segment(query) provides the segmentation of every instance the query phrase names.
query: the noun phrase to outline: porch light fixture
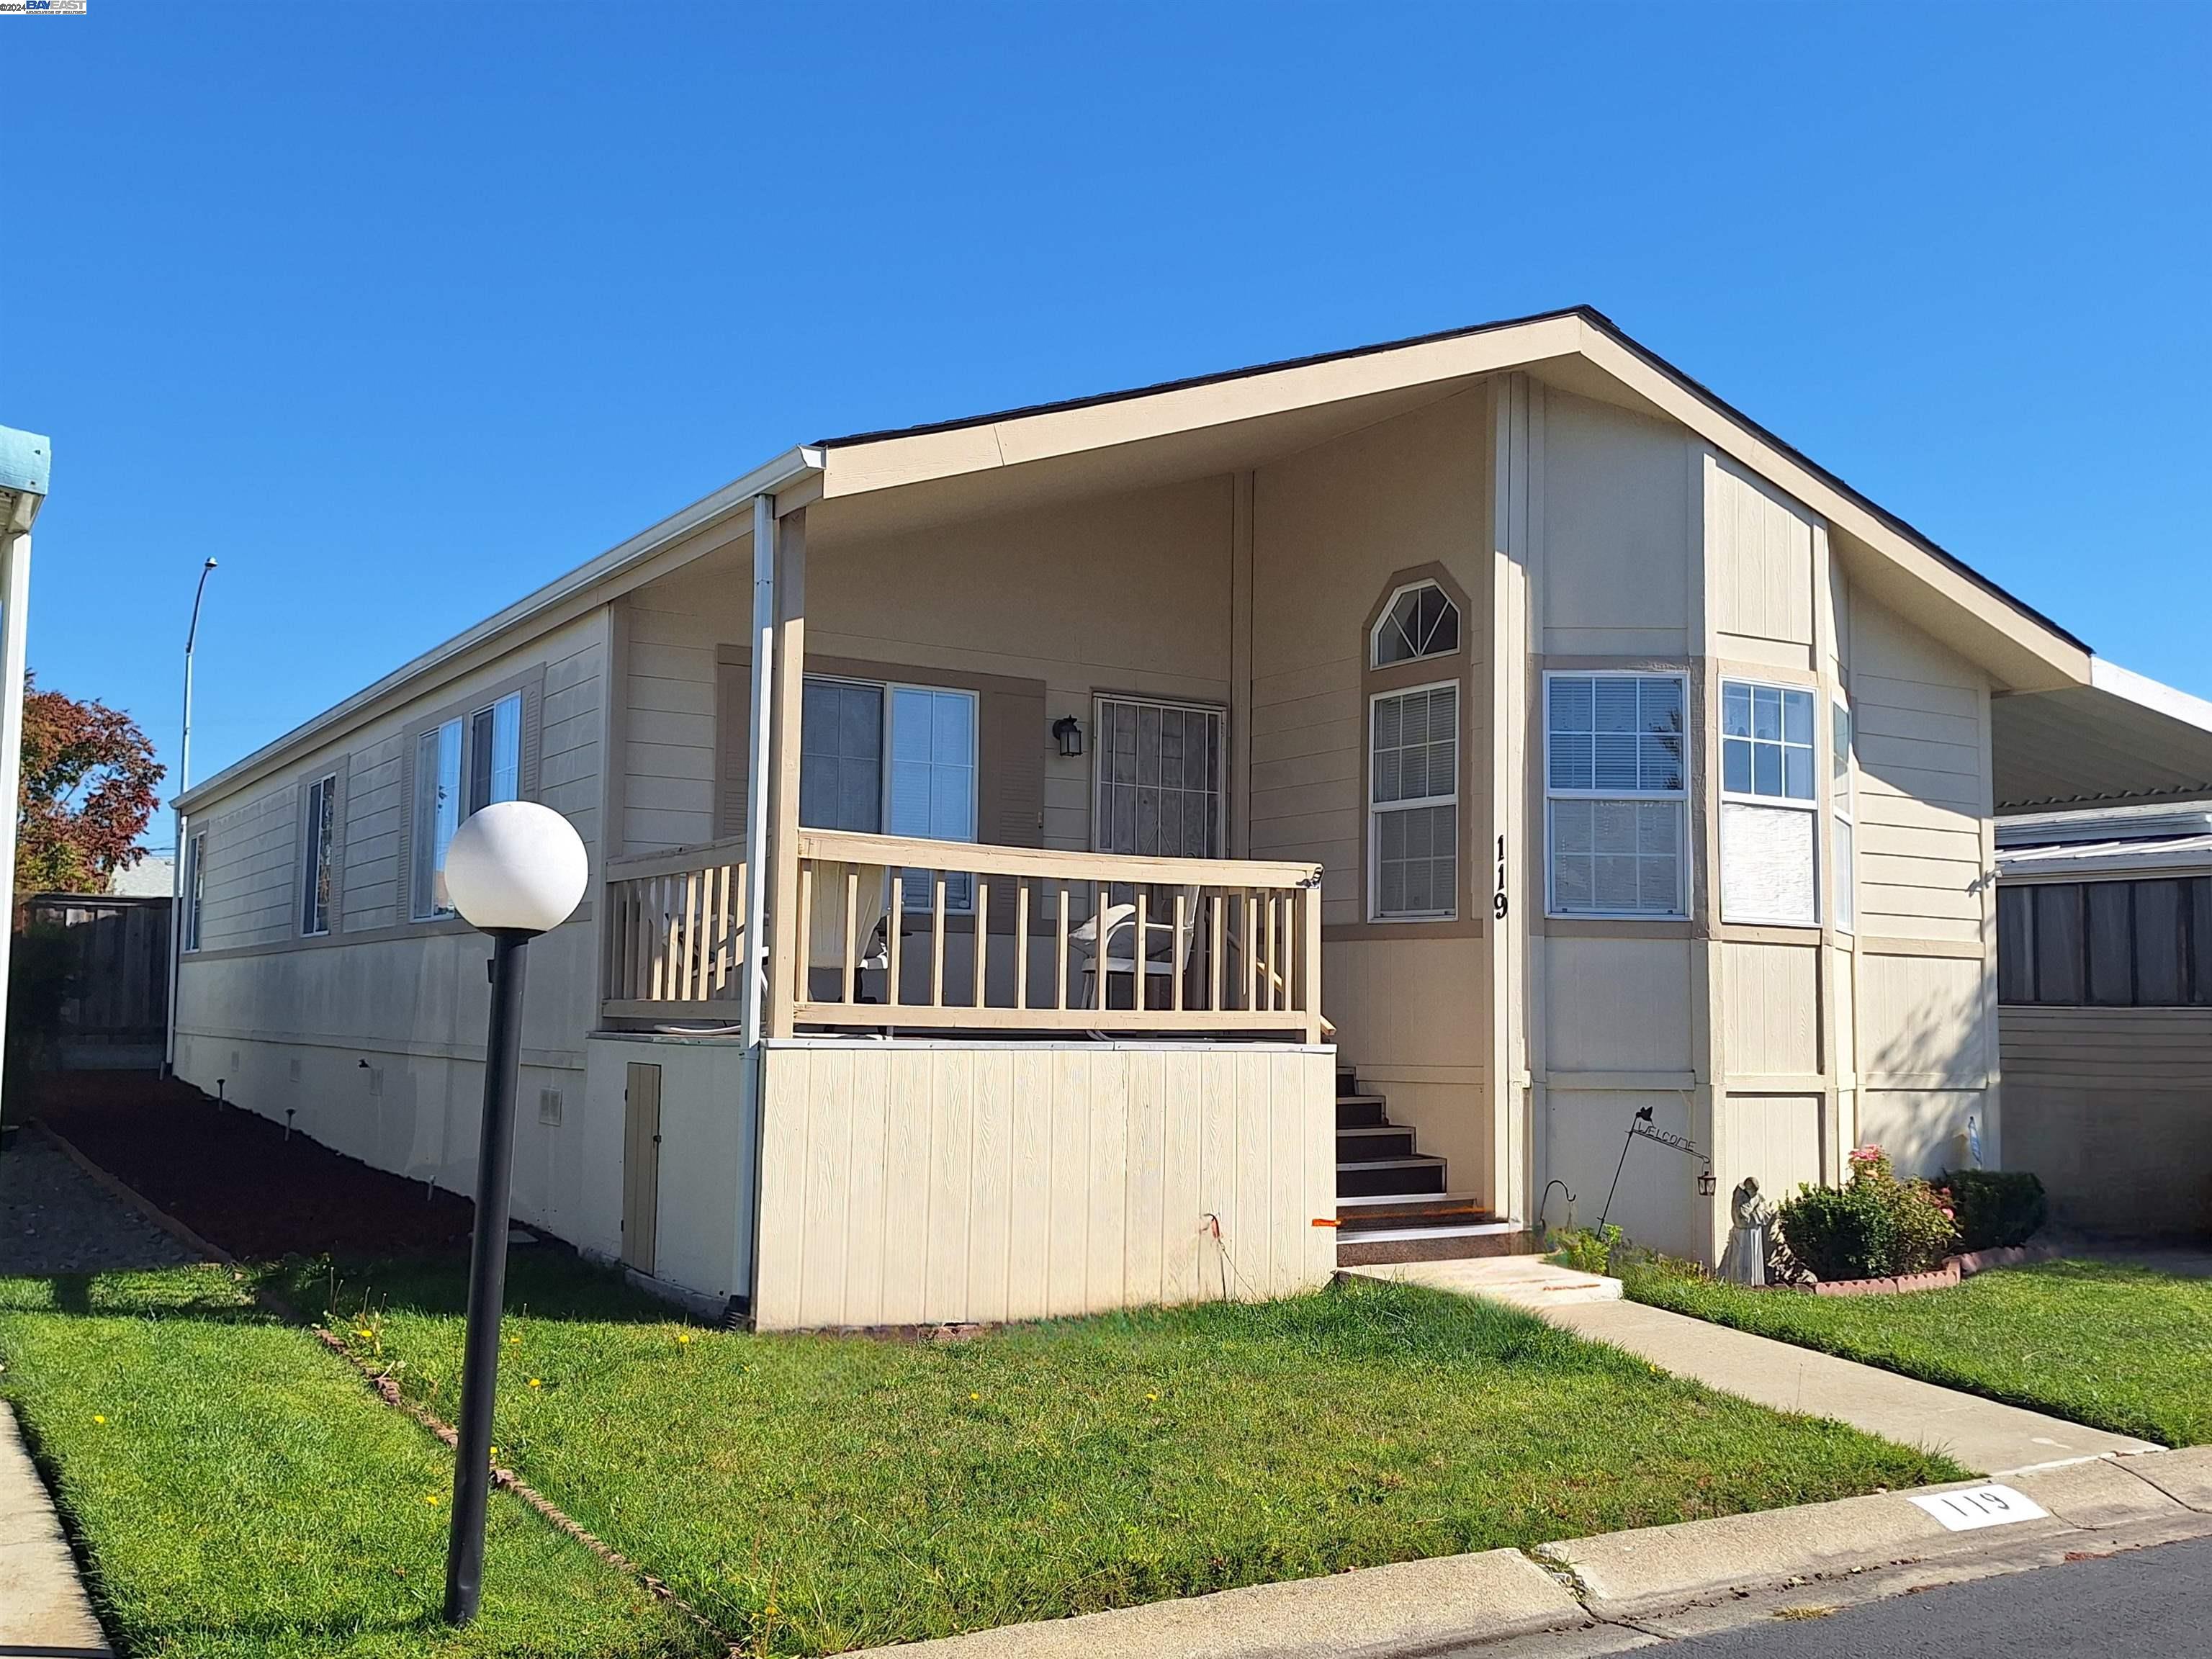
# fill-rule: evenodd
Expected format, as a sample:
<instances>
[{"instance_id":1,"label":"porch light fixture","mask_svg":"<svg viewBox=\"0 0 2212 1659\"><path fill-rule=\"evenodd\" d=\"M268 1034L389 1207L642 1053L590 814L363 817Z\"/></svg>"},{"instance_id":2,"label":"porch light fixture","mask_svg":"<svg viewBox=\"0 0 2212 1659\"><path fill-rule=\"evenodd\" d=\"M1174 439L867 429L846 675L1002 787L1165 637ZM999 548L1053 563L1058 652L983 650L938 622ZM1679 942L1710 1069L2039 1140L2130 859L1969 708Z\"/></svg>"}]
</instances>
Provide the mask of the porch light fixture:
<instances>
[{"instance_id":1,"label":"porch light fixture","mask_svg":"<svg viewBox=\"0 0 2212 1659\"><path fill-rule=\"evenodd\" d=\"M1065 757L1080 757L1085 751L1084 731L1080 721L1071 714L1063 716L1054 724L1051 730L1058 743L1060 754Z\"/></svg>"},{"instance_id":2,"label":"porch light fixture","mask_svg":"<svg viewBox=\"0 0 2212 1659\"><path fill-rule=\"evenodd\" d=\"M516 800L488 805L468 817L452 837L446 860L447 887L455 910L493 940L489 969L491 989L462 1387L444 1607L447 1623L465 1626L475 1616L480 1598L489 1459L507 1255L525 947L531 939L559 925L575 909L586 885L589 860L580 839L562 815L538 803Z\"/></svg>"}]
</instances>

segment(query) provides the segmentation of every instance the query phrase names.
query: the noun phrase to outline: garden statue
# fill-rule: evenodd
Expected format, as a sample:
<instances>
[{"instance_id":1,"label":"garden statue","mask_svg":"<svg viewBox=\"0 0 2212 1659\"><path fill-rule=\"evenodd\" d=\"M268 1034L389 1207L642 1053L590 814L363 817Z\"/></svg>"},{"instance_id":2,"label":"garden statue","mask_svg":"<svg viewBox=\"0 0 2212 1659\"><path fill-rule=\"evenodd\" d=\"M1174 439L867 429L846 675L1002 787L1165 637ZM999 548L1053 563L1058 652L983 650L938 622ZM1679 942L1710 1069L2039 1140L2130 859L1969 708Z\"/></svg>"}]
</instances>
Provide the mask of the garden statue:
<instances>
[{"instance_id":1,"label":"garden statue","mask_svg":"<svg viewBox=\"0 0 2212 1659\"><path fill-rule=\"evenodd\" d=\"M1762 1196L1756 1176L1747 1176L1733 1191L1730 1202L1732 1229L1722 1263L1722 1277L1730 1281L1753 1286L1763 1286L1768 1282L1769 1227L1774 1215L1773 1206Z\"/></svg>"}]
</instances>

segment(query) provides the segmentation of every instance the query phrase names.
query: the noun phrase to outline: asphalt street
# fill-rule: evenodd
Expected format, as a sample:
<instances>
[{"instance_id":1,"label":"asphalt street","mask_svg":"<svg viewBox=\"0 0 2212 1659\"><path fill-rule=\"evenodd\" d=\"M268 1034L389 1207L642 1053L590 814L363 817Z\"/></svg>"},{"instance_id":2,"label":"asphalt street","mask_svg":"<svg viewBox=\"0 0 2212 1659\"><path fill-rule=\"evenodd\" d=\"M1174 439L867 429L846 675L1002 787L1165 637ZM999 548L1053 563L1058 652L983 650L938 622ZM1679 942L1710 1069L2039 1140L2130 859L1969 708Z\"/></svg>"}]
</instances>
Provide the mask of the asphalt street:
<instances>
[{"instance_id":1,"label":"asphalt street","mask_svg":"<svg viewBox=\"0 0 2212 1659\"><path fill-rule=\"evenodd\" d=\"M2003 1656L2005 1659L2203 1659L2212 1653L2212 1537L1912 1594L1839 1610L1826 1617L1767 1620L1756 1626L1667 1646L1657 1651L1700 1659L1976 1659L1979 1656Z\"/></svg>"}]
</instances>

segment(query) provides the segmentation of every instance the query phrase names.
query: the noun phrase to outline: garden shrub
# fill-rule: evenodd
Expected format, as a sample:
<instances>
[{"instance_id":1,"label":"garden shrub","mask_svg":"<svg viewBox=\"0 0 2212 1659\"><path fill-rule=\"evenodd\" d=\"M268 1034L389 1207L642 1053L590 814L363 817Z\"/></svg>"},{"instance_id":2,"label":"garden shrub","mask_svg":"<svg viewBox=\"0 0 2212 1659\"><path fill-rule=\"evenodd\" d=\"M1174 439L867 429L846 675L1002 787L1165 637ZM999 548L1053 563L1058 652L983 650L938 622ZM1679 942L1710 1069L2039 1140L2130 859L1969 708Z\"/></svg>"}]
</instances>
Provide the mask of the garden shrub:
<instances>
[{"instance_id":1,"label":"garden shrub","mask_svg":"<svg viewBox=\"0 0 2212 1659\"><path fill-rule=\"evenodd\" d=\"M2038 1176L2027 1171L1971 1170L1946 1172L1935 1183L1950 1193L1960 1237L1959 1249L1968 1252L2021 1245L2041 1228L2048 1218L2048 1198Z\"/></svg>"},{"instance_id":2,"label":"garden shrub","mask_svg":"<svg viewBox=\"0 0 2212 1659\"><path fill-rule=\"evenodd\" d=\"M1885 1153L1869 1146L1851 1153L1851 1175L1841 1188L1804 1188L1780 1206L1776 1219L1790 1260L1819 1279L1832 1281L1913 1273L1936 1269L1958 1247L1958 1230L1944 1197L1923 1181L1899 1182Z\"/></svg>"},{"instance_id":3,"label":"garden shrub","mask_svg":"<svg viewBox=\"0 0 2212 1659\"><path fill-rule=\"evenodd\" d=\"M1573 1270L1603 1276L1607 1273L1614 1249L1624 1242L1623 1231L1617 1224L1608 1223L1600 1229L1568 1229L1554 1231L1550 1238L1552 1260Z\"/></svg>"}]
</instances>

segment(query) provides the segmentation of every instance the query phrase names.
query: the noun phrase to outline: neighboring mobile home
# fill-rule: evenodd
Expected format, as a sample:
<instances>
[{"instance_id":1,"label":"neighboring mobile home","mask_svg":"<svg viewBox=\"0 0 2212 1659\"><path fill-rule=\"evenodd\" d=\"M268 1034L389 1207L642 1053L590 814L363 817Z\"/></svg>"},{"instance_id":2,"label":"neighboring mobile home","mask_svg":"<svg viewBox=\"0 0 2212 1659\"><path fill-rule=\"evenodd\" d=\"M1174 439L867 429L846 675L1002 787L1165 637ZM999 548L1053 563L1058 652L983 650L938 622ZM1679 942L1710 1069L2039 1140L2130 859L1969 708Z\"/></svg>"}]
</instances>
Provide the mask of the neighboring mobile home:
<instances>
[{"instance_id":1,"label":"neighboring mobile home","mask_svg":"<svg viewBox=\"0 0 2212 1659\"><path fill-rule=\"evenodd\" d=\"M2043 1177L2059 1221L2100 1232L2140 1237L2201 1236L2212 1231L2212 805L2203 803L2021 815L1998 828L1999 1018L2008 1158Z\"/></svg>"},{"instance_id":2,"label":"neighboring mobile home","mask_svg":"<svg viewBox=\"0 0 2212 1659\"><path fill-rule=\"evenodd\" d=\"M1638 1110L1698 1152L1636 1146L1613 1215L1646 1243L1711 1260L1734 1186L1836 1179L1853 1144L1883 1140L1908 1168L1942 1163L1969 1118L2000 1161L1993 814L2051 799L2120 800L2212 788L2212 722L2203 706L2109 669L2086 647L1584 309L1119 394L799 447L482 623L191 791L176 1067L188 1079L383 1167L466 1191L475 1153L487 946L442 908L440 858L459 819L489 799L537 798L568 814L592 852L594 884L574 920L532 947L516 1209L526 1221L772 1326L990 1320L1314 1285L1339 1261L1503 1249L1545 1221L1594 1220Z\"/></svg>"}]
</instances>

